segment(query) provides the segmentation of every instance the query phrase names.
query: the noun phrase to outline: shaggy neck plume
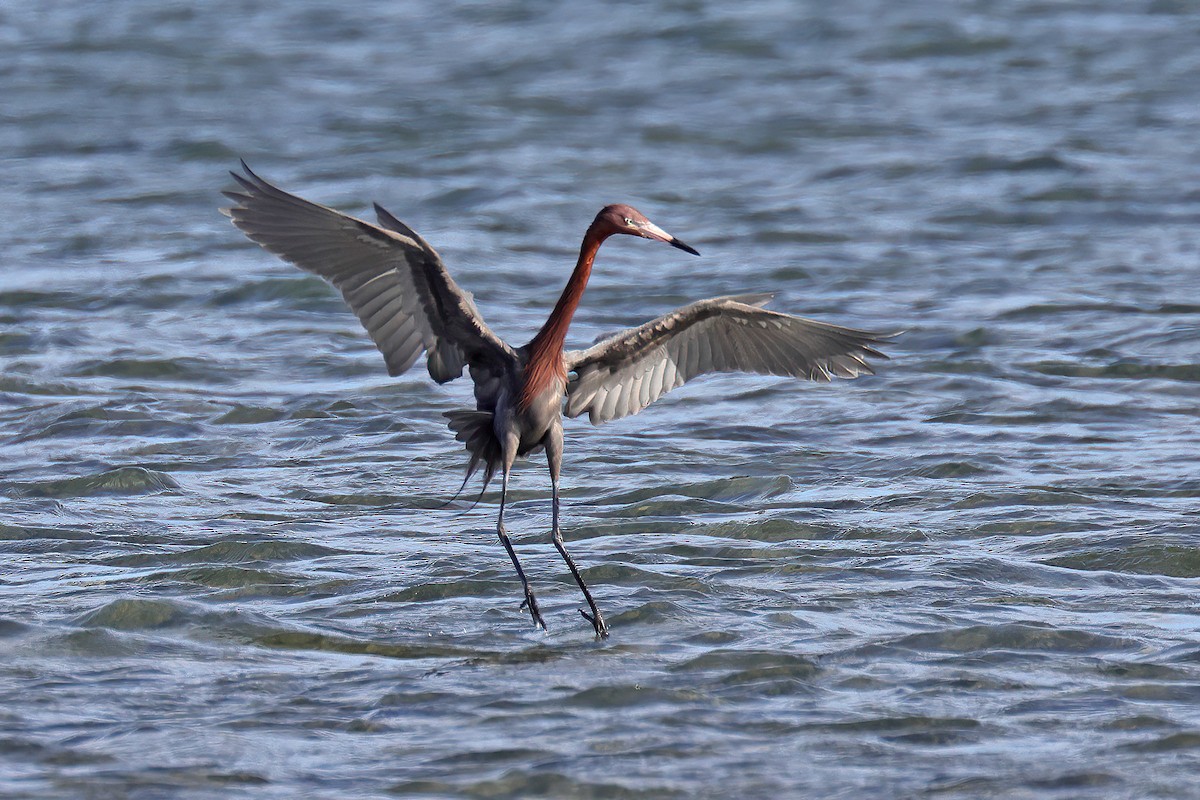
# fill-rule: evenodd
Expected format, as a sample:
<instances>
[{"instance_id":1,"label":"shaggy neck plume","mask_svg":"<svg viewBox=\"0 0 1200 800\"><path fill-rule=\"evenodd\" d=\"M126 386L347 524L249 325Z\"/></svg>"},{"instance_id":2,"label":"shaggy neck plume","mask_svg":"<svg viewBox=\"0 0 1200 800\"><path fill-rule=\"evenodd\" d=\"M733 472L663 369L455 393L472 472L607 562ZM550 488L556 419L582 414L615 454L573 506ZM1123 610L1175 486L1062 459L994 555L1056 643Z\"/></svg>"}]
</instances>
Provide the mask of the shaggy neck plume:
<instances>
[{"instance_id":1,"label":"shaggy neck plume","mask_svg":"<svg viewBox=\"0 0 1200 800\"><path fill-rule=\"evenodd\" d=\"M555 307L544 325L529 345L530 357L525 369L525 381L520 400L520 407L528 408L536 397L556 380L566 381L566 371L562 356L566 335L574 314L582 299L599 247L610 234L602 229L597 220L593 222L584 236L576 266Z\"/></svg>"}]
</instances>

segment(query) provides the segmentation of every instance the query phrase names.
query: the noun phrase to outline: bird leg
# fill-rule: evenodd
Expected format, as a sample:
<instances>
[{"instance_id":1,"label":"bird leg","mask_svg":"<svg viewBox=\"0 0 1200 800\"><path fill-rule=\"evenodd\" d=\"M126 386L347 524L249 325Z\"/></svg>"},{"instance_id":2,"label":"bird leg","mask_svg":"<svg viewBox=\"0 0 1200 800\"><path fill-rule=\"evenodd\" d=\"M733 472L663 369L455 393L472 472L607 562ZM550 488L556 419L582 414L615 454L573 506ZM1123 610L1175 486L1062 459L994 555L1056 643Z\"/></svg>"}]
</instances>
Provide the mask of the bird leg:
<instances>
[{"instance_id":1,"label":"bird leg","mask_svg":"<svg viewBox=\"0 0 1200 800\"><path fill-rule=\"evenodd\" d=\"M511 460L506 459L503 469L502 482L502 488L497 533L508 554L523 585L525 598L520 607L522 609L528 608L536 626L544 630L548 629L539 609L535 596L508 536L503 522L503 518Z\"/></svg>"},{"instance_id":2,"label":"bird leg","mask_svg":"<svg viewBox=\"0 0 1200 800\"><path fill-rule=\"evenodd\" d=\"M561 464L562 440L561 428L551 432L544 441L551 475L552 489L552 540L559 553L566 563L590 608L591 614L579 608L582 616L593 625L597 639L608 638L609 630L600 611L582 577L574 561L566 549L559 524L559 515L560 507L558 482Z\"/></svg>"},{"instance_id":3,"label":"bird leg","mask_svg":"<svg viewBox=\"0 0 1200 800\"><path fill-rule=\"evenodd\" d=\"M559 524L559 499L557 479L552 479L552 538L556 548L568 566L575 580L583 594L591 610L591 614L579 608L582 616L593 625L597 639L608 638L609 630L600 611L571 556L566 549Z\"/></svg>"}]
</instances>

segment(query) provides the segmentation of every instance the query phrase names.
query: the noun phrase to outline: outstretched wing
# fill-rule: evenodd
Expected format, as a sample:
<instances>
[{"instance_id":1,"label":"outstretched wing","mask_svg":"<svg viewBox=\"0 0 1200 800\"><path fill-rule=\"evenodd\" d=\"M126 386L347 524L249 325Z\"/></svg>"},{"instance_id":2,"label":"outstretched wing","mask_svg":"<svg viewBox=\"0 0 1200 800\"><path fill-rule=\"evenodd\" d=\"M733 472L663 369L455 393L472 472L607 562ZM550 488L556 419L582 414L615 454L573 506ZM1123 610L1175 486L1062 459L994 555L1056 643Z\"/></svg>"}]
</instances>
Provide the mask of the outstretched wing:
<instances>
[{"instance_id":1,"label":"outstretched wing","mask_svg":"<svg viewBox=\"0 0 1200 800\"><path fill-rule=\"evenodd\" d=\"M331 282L339 290L383 354L389 374L395 377L409 369L424 350L428 352L427 365L431 377L441 384L461 375L465 364L481 367L516 359L512 349L487 327L469 294L455 284L435 250L412 230L376 204L379 226L289 194L256 175L242 162L245 175L231 173L244 191L223 193L236 204L222 211L249 238L280 257Z\"/></svg>"},{"instance_id":2,"label":"outstretched wing","mask_svg":"<svg viewBox=\"0 0 1200 800\"><path fill-rule=\"evenodd\" d=\"M566 414L572 418L588 412L591 423L598 424L639 412L667 392L700 375L713 372L743 372L798 377L827 382L834 376L852 378L860 374L873 374L866 357L888 358L874 347L883 343L887 336L778 313L760 308L772 298L771 294L717 297L693 303L645 324L608 337L586 350L566 353L567 368L576 374L567 387Z\"/></svg>"}]
</instances>

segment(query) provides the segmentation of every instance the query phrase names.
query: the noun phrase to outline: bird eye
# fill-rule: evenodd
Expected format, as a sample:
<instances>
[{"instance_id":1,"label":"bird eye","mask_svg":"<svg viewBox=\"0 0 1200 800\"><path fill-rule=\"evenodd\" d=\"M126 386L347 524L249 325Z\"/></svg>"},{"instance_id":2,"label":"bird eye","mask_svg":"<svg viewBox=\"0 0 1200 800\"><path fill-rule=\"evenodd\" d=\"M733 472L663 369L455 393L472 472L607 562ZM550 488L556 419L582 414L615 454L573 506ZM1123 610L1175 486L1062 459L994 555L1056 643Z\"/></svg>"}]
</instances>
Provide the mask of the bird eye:
<instances>
[{"instance_id":1,"label":"bird eye","mask_svg":"<svg viewBox=\"0 0 1200 800\"><path fill-rule=\"evenodd\" d=\"M626 217L625 216L624 221L627 225L634 226L635 224L633 220L630 218Z\"/></svg>"}]
</instances>

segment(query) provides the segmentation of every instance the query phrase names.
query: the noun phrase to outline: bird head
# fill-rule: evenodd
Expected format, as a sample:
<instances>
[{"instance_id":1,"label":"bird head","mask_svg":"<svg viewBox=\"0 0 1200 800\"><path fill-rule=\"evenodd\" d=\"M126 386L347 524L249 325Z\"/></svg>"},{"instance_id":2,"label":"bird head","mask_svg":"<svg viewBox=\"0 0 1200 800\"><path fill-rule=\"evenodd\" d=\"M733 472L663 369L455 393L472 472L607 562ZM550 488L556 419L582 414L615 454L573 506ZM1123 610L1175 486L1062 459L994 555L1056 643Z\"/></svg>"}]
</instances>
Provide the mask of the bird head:
<instances>
[{"instance_id":1,"label":"bird head","mask_svg":"<svg viewBox=\"0 0 1200 800\"><path fill-rule=\"evenodd\" d=\"M607 205L600 211L593 225L598 225L605 235L624 234L664 242L694 255L699 255L698 251L668 233L653 223L636 209L624 204Z\"/></svg>"}]
</instances>

